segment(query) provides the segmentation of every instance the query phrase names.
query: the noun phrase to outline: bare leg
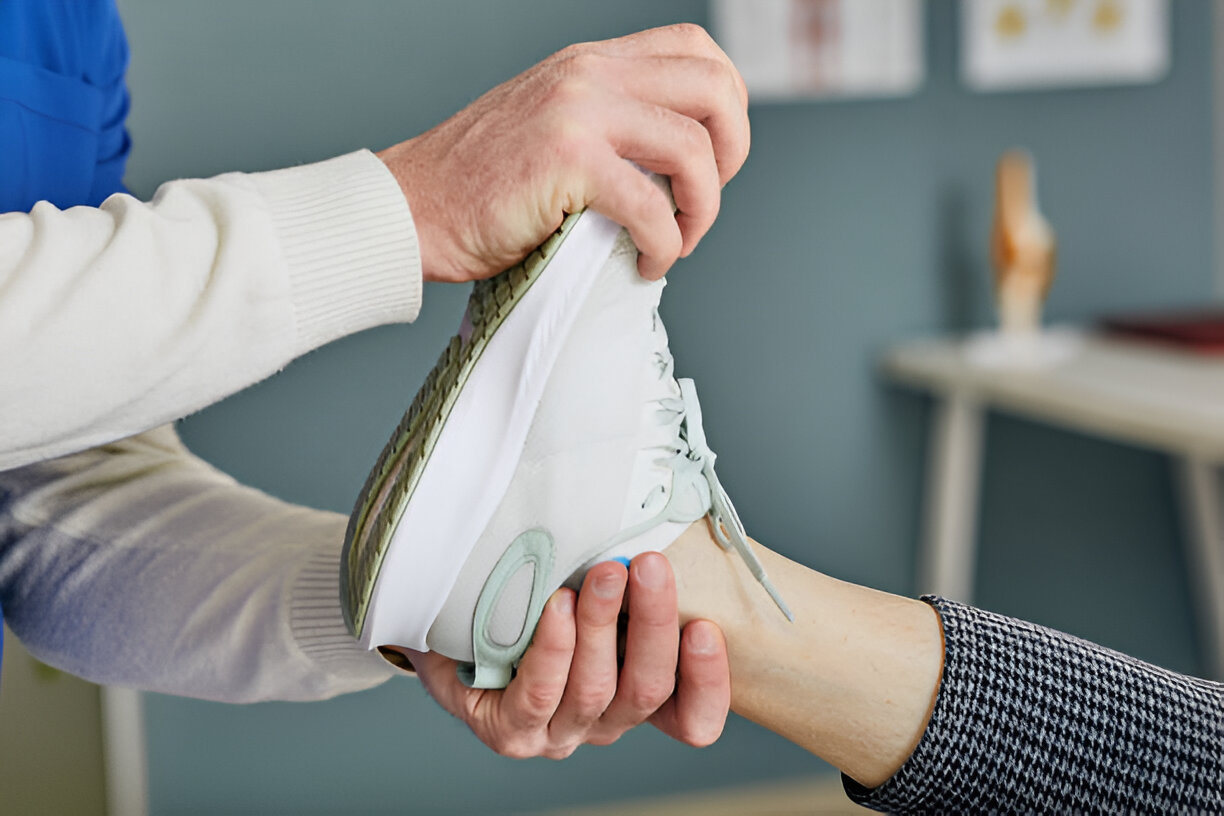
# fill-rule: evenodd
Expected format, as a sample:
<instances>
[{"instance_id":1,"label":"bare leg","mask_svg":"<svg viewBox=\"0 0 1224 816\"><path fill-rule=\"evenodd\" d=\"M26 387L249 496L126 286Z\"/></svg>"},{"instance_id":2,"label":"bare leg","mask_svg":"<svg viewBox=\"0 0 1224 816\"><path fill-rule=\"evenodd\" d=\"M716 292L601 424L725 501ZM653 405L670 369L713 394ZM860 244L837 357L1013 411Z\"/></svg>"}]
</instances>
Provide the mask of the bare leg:
<instances>
[{"instance_id":1,"label":"bare leg","mask_svg":"<svg viewBox=\"0 0 1224 816\"><path fill-rule=\"evenodd\" d=\"M732 676L732 710L825 759L864 786L873 787L887 780L909 757L925 729L932 710L942 668L943 644L938 615L925 603L839 581L795 563L757 544L757 551L767 571L794 613L795 622L788 622L748 572L738 555L724 553L712 539L707 523L700 520L665 551L676 575L681 622L705 618L718 624L726 637Z\"/></svg>"}]
</instances>

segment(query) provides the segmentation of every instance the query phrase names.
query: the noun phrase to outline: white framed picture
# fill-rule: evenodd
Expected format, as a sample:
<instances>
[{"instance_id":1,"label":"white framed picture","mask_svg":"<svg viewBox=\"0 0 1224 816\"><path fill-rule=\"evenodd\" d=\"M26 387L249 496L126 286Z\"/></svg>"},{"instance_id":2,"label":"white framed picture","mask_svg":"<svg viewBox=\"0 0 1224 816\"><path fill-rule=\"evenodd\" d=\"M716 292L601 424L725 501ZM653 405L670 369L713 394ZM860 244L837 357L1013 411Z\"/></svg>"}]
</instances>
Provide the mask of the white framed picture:
<instances>
[{"instance_id":1,"label":"white framed picture","mask_svg":"<svg viewBox=\"0 0 1224 816\"><path fill-rule=\"evenodd\" d=\"M1066 86L1155 82L1167 72L1169 63L1167 0L961 0L961 68L964 84L979 91L1009 90Z\"/></svg>"},{"instance_id":2,"label":"white framed picture","mask_svg":"<svg viewBox=\"0 0 1224 816\"><path fill-rule=\"evenodd\" d=\"M924 79L923 0L711 0L713 34L741 72L754 102L857 96L892 96L913 93Z\"/></svg>"}]
</instances>

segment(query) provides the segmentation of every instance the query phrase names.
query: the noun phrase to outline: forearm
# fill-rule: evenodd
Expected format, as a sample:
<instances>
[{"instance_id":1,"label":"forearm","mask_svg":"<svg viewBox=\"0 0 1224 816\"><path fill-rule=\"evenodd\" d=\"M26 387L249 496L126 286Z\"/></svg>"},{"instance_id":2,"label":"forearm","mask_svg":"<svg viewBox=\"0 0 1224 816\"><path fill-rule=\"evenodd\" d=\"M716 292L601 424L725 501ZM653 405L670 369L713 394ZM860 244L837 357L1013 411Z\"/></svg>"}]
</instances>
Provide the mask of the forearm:
<instances>
[{"instance_id":1,"label":"forearm","mask_svg":"<svg viewBox=\"0 0 1224 816\"><path fill-rule=\"evenodd\" d=\"M341 336L381 323L413 319L420 302L420 266L412 220L398 183L372 153L360 153L288 170L167 183L148 204L124 195L111 196L100 208L78 207L62 211L43 201L28 213L0 214L0 427L0 470L122 438L184 416L270 375L301 354Z\"/></svg>"},{"instance_id":2,"label":"forearm","mask_svg":"<svg viewBox=\"0 0 1224 816\"><path fill-rule=\"evenodd\" d=\"M1224 808L1224 685L1182 676L1050 629L936 598L923 603L836 581L757 546L763 564L796 615L792 624L781 617L737 559L722 554L700 522L666 552L676 571L682 618L709 618L726 633L732 676L733 709L831 762L851 778L846 789L860 803L893 813L952 812L1217 812Z\"/></svg>"},{"instance_id":3,"label":"forearm","mask_svg":"<svg viewBox=\"0 0 1224 816\"><path fill-rule=\"evenodd\" d=\"M795 615L794 623L787 621L749 575L741 559L716 549L700 521L665 552L676 571L682 620L706 618L720 625L726 636L732 671L732 709L816 754L868 787L884 781L904 763L923 733L938 688L943 647L937 615L928 605L829 578L757 546L764 566Z\"/></svg>"},{"instance_id":4,"label":"forearm","mask_svg":"<svg viewBox=\"0 0 1224 816\"><path fill-rule=\"evenodd\" d=\"M391 674L376 654L364 651L346 632L339 609L338 568L345 518L290 505L238 484L188 453L168 427L105 447L0 474L0 601L8 623L38 658L94 681L232 702L278 699L318 699L375 685Z\"/></svg>"}]
</instances>

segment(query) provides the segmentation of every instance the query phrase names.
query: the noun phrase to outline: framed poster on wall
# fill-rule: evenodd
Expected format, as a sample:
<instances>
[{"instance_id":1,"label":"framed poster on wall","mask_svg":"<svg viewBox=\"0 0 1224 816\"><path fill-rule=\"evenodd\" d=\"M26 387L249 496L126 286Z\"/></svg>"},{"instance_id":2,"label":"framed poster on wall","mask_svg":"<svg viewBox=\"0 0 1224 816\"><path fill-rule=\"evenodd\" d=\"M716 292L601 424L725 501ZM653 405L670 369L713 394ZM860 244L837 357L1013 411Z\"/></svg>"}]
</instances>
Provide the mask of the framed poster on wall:
<instances>
[{"instance_id":1,"label":"framed poster on wall","mask_svg":"<svg viewBox=\"0 0 1224 816\"><path fill-rule=\"evenodd\" d=\"M1169 61L1167 0L961 0L961 73L966 86L979 91L1034 89L1082 85L1141 83L1156 81L1167 72Z\"/></svg>"},{"instance_id":2,"label":"framed poster on wall","mask_svg":"<svg viewBox=\"0 0 1224 816\"><path fill-rule=\"evenodd\" d=\"M892 96L912 93L924 80L923 0L711 0L713 34L741 72L753 101L778 101L851 96Z\"/></svg>"}]
</instances>

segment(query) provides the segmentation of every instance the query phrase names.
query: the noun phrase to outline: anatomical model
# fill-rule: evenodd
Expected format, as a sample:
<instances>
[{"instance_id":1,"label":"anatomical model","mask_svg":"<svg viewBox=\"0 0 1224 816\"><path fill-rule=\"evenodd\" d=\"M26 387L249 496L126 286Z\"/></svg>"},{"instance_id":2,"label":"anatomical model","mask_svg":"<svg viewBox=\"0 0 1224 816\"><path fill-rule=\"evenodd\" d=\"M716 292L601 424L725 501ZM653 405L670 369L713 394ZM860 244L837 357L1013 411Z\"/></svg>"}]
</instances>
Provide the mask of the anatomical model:
<instances>
[{"instance_id":1,"label":"anatomical model","mask_svg":"<svg viewBox=\"0 0 1224 816\"><path fill-rule=\"evenodd\" d=\"M995 290L1000 329L1004 336L1013 338L1030 337L1040 331L1042 306L1054 276L1056 243L1053 230L1038 210L1036 195L1036 180L1031 157L1025 151L1014 150L1004 153L998 163L996 173L996 203L991 238L991 258L995 273Z\"/></svg>"}]
</instances>

